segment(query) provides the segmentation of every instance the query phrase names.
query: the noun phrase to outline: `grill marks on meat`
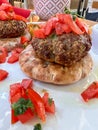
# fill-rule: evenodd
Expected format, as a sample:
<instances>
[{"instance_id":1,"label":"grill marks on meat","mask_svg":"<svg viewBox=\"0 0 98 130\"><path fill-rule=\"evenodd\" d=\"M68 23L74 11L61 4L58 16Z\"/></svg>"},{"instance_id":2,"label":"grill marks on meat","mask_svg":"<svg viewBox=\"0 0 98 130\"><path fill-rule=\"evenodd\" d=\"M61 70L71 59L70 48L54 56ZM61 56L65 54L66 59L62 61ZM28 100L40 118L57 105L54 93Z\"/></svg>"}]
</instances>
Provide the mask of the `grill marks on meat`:
<instances>
[{"instance_id":1,"label":"grill marks on meat","mask_svg":"<svg viewBox=\"0 0 98 130\"><path fill-rule=\"evenodd\" d=\"M57 38L51 39L50 38L42 39L34 38L32 42L32 45L34 49L36 54L38 57L47 61L53 62L64 65L65 66L70 66L81 59L83 57L87 54L91 47L91 40L89 35L87 34L79 35L72 33L68 33L70 34L65 34L55 37Z\"/></svg>"},{"instance_id":2,"label":"grill marks on meat","mask_svg":"<svg viewBox=\"0 0 98 130\"><path fill-rule=\"evenodd\" d=\"M0 21L0 38L11 38L21 36L24 32L27 26L25 22L21 21L13 20L10 20L6 21Z\"/></svg>"}]
</instances>

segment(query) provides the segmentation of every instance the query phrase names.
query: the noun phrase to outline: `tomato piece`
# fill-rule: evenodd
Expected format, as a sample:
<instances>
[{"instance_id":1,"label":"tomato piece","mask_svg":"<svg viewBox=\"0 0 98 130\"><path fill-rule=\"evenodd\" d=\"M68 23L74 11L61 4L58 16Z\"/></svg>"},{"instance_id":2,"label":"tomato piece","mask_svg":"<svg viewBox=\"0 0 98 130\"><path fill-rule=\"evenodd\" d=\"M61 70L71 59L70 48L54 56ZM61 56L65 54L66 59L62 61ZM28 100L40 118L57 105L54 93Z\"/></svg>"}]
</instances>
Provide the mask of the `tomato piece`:
<instances>
[{"instance_id":1,"label":"tomato piece","mask_svg":"<svg viewBox=\"0 0 98 130\"><path fill-rule=\"evenodd\" d=\"M23 48L14 48L16 49L12 50L12 53L10 57L9 57L7 62L10 63L14 63L18 61L19 59L19 55L23 50Z\"/></svg>"},{"instance_id":2,"label":"tomato piece","mask_svg":"<svg viewBox=\"0 0 98 130\"><path fill-rule=\"evenodd\" d=\"M12 54L16 53L15 54L17 53L20 54L23 50L23 48L16 48L12 50Z\"/></svg>"},{"instance_id":3,"label":"tomato piece","mask_svg":"<svg viewBox=\"0 0 98 130\"><path fill-rule=\"evenodd\" d=\"M17 93L12 97L10 97L11 104L12 103L14 103L18 101L22 96L22 94L21 93Z\"/></svg>"},{"instance_id":4,"label":"tomato piece","mask_svg":"<svg viewBox=\"0 0 98 130\"><path fill-rule=\"evenodd\" d=\"M56 16L58 19L60 23L65 23L65 18L63 18L67 15L65 14L56 14Z\"/></svg>"},{"instance_id":5,"label":"tomato piece","mask_svg":"<svg viewBox=\"0 0 98 130\"><path fill-rule=\"evenodd\" d=\"M11 4L3 3L2 4L0 7L0 12L2 10L6 12L13 12L13 6Z\"/></svg>"},{"instance_id":6,"label":"tomato piece","mask_svg":"<svg viewBox=\"0 0 98 130\"><path fill-rule=\"evenodd\" d=\"M35 29L33 33L34 37L45 39L44 38L46 37L44 33L44 30L42 29L37 29L36 31Z\"/></svg>"},{"instance_id":7,"label":"tomato piece","mask_svg":"<svg viewBox=\"0 0 98 130\"><path fill-rule=\"evenodd\" d=\"M51 34L53 29L55 29L55 26L58 21L58 18L54 17L53 17L49 19L46 24L44 28L45 35L47 35L47 36Z\"/></svg>"},{"instance_id":8,"label":"tomato piece","mask_svg":"<svg viewBox=\"0 0 98 130\"><path fill-rule=\"evenodd\" d=\"M77 17L75 20L76 23L80 29L84 32L88 33L88 28L86 24L87 23L85 23L82 21Z\"/></svg>"},{"instance_id":9,"label":"tomato piece","mask_svg":"<svg viewBox=\"0 0 98 130\"><path fill-rule=\"evenodd\" d=\"M28 89L26 88L31 88L33 84L33 80L31 79L23 79L21 83L21 86L23 86L23 88Z\"/></svg>"},{"instance_id":10,"label":"tomato piece","mask_svg":"<svg viewBox=\"0 0 98 130\"><path fill-rule=\"evenodd\" d=\"M25 18L22 16L15 14L14 13L13 19L16 20L21 20L25 22L27 22L26 18Z\"/></svg>"},{"instance_id":11,"label":"tomato piece","mask_svg":"<svg viewBox=\"0 0 98 130\"><path fill-rule=\"evenodd\" d=\"M17 116L15 116L14 111L15 110L11 109L11 123L13 124L17 122L18 122L19 118L18 120Z\"/></svg>"},{"instance_id":12,"label":"tomato piece","mask_svg":"<svg viewBox=\"0 0 98 130\"><path fill-rule=\"evenodd\" d=\"M64 32L69 33L72 31L70 27L66 24L62 24L64 31Z\"/></svg>"},{"instance_id":13,"label":"tomato piece","mask_svg":"<svg viewBox=\"0 0 98 130\"><path fill-rule=\"evenodd\" d=\"M41 97L37 92L30 88L28 88L28 96L30 100L31 100L35 107L37 115L43 120L41 121L45 121L46 120L45 109L43 101Z\"/></svg>"},{"instance_id":14,"label":"tomato piece","mask_svg":"<svg viewBox=\"0 0 98 130\"><path fill-rule=\"evenodd\" d=\"M9 17L5 11L0 11L0 20L9 20Z\"/></svg>"},{"instance_id":15,"label":"tomato piece","mask_svg":"<svg viewBox=\"0 0 98 130\"><path fill-rule=\"evenodd\" d=\"M16 54L13 54L8 58L7 62L10 63L14 63L18 61L19 59L19 54L17 52Z\"/></svg>"},{"instance_id":16,"label":"tomato piece","mask_svg":"<svg viewBox=\"0 0 98 130\"><path fill-rule=\"evenodd\" d=\"M34 117L34 115L31 109L27 109L25 112L25 113L18 115L17 116L17 117L19 120L20 121L23 123L27 122L28 121Z\"/></svg>"},{"instance_id":17,"label":"tomato piece","mask_svg":"<svg viewBox=\"0 0 98 130\"><path fill-rule=\"evenodd\" d=\"M13 83L15 84L11 84L10 87L10 96L12 97L18 93L21 93L22 89L21 83Z\"/></svg>"},{"instance_id":18,"label":"tomato piece","mask_svg":"<svg viewBox=\"0 0 98 130\"><path fill-rule=\"evenodd\" d=\"M86 100L86 103L89 99L96 98L98 94L98 82L94 82L91 84L90 85L86 90L81 93L81 95L85 102Z\"/></svg>"},{"instance_id":19,"label":"tomato piece","mask_svg":"<svg viewBox=\"0 0 98 130\"><path fill-rule=\"evenodd\" d=\"M17 102L20 98L23 98L28 99L26 92L26 91L23 87L21 83L17 83L10 85L10 99L11 103Z\"/></svg>"},{"instance_id":20,"label":"tomato piece","mask_svg":"<svg viewBox=\"0 0 98 130\"><path fill-rule=\"evenodd\" d=\"M8 56L7 50L5 48L1 47L0 48L0 63L4 63L6 60L7 55Z\"/></svg>"},{"instance_id":21,"label":"tomato piece","mask_svg":"<svg viewBox=\"0 0 98 130\"><path fill-rule=\"evenodd\" d=\"M57 35L61 35L64 31L63 24L58 22L57 22L55 26L55 30Z\"/></svg>"},{"instance_id":22,"label":"tomato piece","mask_svg":"<svg viewBox=\"0 0 98 130\"><path fill-rule=\"evenodd\" d=\"M29 41L27 37L23 36L21 36L21 42L19 43L23 44Z\"/></svg>"},{"instance_id":23,"label":"tomato piece","mask_svg":"<svg viewBox=\"0 0 98 130\"><path fill-rule=\"evenodd\" d=\"M5 79L8 75L8 72L2 69L0 69L0 81Z\"/></svg>"},{"instance_id":24,"label":"tomato piece","mask_svg":"<svg viewBox=\"0 0 98 130\"><path fill-rule=\"evenodd\" d=\"M42 97L44 104L46 112L48 112L54 114L55 112L55 104L53 100L54 99L49 98L49 93L46 92L46 94L45 92L43 97Z\"/></svg>"},{"instance_id":25,"label":"tomato piece","mask_svg":"<svg viewBox=\"0 0 98 130\"><path fill-rule=\"evenodd\" d=\"M74 33L78 34L80 34L78 35L83 34L83 31L81 30L80 29L75 22L74 20L73 22L73 19L71 15L70 14L66 14L64 17L64 20L65 24L69 24L68 25Z\"/></svg>"},{"instance_id":26,"label":"tomato piece","mask_svg":"<svg viewBox=\"0 0 98 130\"><path fill-rule=\"evenodd\" d=\"M46 24L45 29L44 27L44 31L45 35L47 35L51 34L52 30L52 22L50 21L49 20Z\"/></svg>"}]
</instances>

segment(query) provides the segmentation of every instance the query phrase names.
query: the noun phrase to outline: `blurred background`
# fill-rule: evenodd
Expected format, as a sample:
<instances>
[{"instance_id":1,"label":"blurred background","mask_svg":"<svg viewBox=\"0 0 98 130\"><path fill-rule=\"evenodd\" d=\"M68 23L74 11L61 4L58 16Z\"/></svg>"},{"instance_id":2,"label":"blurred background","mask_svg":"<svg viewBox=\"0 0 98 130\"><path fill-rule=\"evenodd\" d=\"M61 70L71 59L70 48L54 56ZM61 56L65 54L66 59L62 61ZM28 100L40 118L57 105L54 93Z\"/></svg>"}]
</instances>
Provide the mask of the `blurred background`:
<instances>
[{"instance_id":1,"label":"blurred background","mask_svg":"<svg viewBox=\"0 0 98 130\"><path fill-rule=\"evenodd\" d=\"M77 12L79 14L83 16L87 19L91 20L96 21L98 20L98 0L68 0L66 1L70 1L70 9ZM29 9L34 10L34 7L33 0L9 0L9 2L13 5L17 7Z\"/></svg>"}]
</instances>

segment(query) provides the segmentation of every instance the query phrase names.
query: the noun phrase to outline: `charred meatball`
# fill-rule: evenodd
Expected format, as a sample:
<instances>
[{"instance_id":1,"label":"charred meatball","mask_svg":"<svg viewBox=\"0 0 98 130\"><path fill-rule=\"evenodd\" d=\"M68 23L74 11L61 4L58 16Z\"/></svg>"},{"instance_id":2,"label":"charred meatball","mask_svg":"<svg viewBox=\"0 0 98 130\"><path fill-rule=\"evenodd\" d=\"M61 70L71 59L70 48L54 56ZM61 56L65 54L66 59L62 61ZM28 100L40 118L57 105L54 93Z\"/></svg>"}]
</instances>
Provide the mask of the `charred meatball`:
<instances>
[{"instance_id":1,"label":"charred meatball","mask_svg":"<svg viewBox=\"0 0 98 130\"><path fill-rule=\"evenodd\" d=\"M70 66L78 61L87 54L91 47L91 40L89 35L88 34L78 35L74 33L68 33L70 34L65 34L53 37L49 37L45 39L41 39L35 38L32 40L32 45L34 49L36 54L38 57L47 61L53 62L64 65L65 66Z\"/></svg>"},{"instance_id":2,"label":"charred meatball","mask_svg":"<svg viewBox=\"0 0 98 130\"><path fill-rule=\"evenodd\" d=\"M24 32L27 26L25 22L21 21L13 20L10 20L6 21L0 21L0 38L14 38L22 35Z\"/></svg>"}]
</instances>

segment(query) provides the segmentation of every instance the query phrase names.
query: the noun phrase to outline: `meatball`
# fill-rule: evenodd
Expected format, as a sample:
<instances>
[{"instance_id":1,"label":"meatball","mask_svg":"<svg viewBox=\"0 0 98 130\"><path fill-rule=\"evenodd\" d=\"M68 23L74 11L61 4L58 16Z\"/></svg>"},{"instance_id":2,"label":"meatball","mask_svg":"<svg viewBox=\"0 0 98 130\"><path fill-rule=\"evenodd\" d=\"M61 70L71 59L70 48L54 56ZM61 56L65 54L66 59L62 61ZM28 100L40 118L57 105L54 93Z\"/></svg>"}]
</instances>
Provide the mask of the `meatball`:
<instances>
[{"instance_id":1,"label":"meatball","mask_svg":"<svg viewBox=\"0 0 98 130\"><path fill-rule=\"evenodd\" d=\"M0 21L0 38L13 38L14 36L14 38L22 35L24 32L27 26L25 22L21 21L13 20L10 20L6 21Z\"/></svg>"},{"instance_id":2,"label":"meatball","mask_svg":"<svg viewBox=\"0 0 98 130\"><path fill-rule=\"evenodd\" d=\"M50 62L54 62L65 66L70 66L78 61L87 54L90 49L92 44L91 45L91 40L89 35L88 34L78 35L74 33L68 33L70 34L65 34L53 37L49 37L45 39L41 39L35 38L32 40L32 45L35 51L36 55L40 58Z\"/></svg>"}]
</instances>

